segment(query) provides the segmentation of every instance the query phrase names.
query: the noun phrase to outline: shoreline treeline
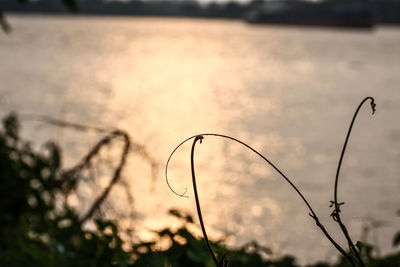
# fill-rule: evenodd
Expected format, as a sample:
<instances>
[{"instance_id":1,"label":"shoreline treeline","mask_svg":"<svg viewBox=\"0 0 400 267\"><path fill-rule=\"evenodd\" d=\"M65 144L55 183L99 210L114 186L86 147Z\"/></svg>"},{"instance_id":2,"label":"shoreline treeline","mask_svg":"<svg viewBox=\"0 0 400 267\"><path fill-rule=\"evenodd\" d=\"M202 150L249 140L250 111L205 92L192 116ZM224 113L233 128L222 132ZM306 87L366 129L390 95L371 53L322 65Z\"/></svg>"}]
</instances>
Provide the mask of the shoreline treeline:
<instances>
[{"instance_id":1,"label":"shoreline treeline","mask_svg":"<svg viewBox=\"0 0 400 267\"><path fill-rule=\"evenodd\" d=\"M86 0L71 0L59 1L49 0L27 1L3 0L0 4L0 10L5 12L24 13L51 13L60 14L67 13L71 11L77 11L81 14L100 15L151 16L180 17L215 18L223 18L242 19L245 13L258 7L262 0L255 0L245 3L230 0L228 1L212 1L205 4L195 0L154 0L150 1L142 0L120 1ZM400 0L377 0L375 1L365 2L369 4L376 15L377 23L390 24L400 24ZM301 3L301 0L291 0ZM334 5L336 0L330 0ZM311 8L313 5L307 5Z\"/></svg>"}]
</instances>

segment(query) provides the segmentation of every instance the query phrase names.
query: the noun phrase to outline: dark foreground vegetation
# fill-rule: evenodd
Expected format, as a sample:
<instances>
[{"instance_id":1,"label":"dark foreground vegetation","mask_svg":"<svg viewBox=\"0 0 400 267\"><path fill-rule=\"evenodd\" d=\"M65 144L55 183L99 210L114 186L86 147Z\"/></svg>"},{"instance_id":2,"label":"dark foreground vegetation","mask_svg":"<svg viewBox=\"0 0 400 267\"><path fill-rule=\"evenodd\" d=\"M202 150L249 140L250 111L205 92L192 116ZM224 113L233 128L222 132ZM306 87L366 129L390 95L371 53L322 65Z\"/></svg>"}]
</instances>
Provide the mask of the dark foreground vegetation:
<instances>
[{"instance_id":1,"label":"dark foreground vegetation","mask_svg":"<svg viewBox=\"0 0 400 267\"><path fill-rule=\"evenodd\" d=\"M21 139L19 133L20 125L16 115L10 115L3 120L3 126L0 132L0 266L145 266L164 267L168 266L201 267L215 266L213 261L202 238L197 238L189 231L187 226L193 223L191 216L175 210L170 211L171 215L181 218L184 223L179 230L166 229L156 232L159 238L169 240L170 246L162 250L152 242L130 242L123 239L117 223L107 219L96 211L101 202L94 209L91 214L77 215L81 213L69 207L66 200L67 196L76 189L78 180L82 178L81 169L77 168L65 170L62 165L62 153L56 144L50 142L45 145L45 150L35 151L29 142ZM261 246L254 242L239 248L229 248L220 241L212 243L215 253L220 257L227 255L230 267L241 266L261 266L290 267L299 266L294 256L286 256L269 261L265 256L271 253L269 249ZM364 244L362 250L362 256L369 267L400 267L400 252L380 258L374 256L374 245ZM336 264L320 263L308 266L319 267L341 267L350 266L342 256ZM83 227L86 221L93 221L93 227ZM399 234L393 245L400 245ZM102 146L97 144L98 150Z\"/></svg>"}]
</instances>

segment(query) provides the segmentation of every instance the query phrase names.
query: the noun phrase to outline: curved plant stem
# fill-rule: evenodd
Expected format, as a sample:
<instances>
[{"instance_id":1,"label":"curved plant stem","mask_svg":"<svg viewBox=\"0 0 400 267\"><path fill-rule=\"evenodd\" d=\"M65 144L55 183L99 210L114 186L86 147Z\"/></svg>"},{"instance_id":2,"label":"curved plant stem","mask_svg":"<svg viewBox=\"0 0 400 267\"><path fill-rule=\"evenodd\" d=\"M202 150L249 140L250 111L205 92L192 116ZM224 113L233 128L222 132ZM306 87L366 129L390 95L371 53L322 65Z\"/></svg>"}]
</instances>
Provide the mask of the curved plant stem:
<instances>
[{"instance_id":1,"label":"curved plant stem","mask_svg":"<svg viewBox=\"0 0 400 267\"><path fill-rule=\"evenodd\" d=\"M334 204L334 210L332 214L333 219L338 223L340 227L348 242L349 246L351 250L355 255L360 265L364 267L366 266L363 261L350 236L346 228L341 219L340 214L340 205L345 203L339 203L337 195L338 195L338 184L342 163L351 132L355 121L358 114L361 108L366 101L369 100L371 101L372 114L374 114L376 109L375 110L376 105L374 101L374 98L370 97L366 97L359 105L356 110L353 117L349 127L345 141L343 146L338 165L335 179L334 194L334 200L332 204Z\"/></svg>"},{"instance_id":2,"label":"curved plant stem","mask_svg":"<svg viewBox=\"0 0 400 267\"><path fill-rule=\"evenodd\" d=\"M121 174L127 162L128 154L132 152L136 153L149 162L151 166L153 180L155 176L155 169L157 168L157 164L148 152L144 146L133 141L130 136L126 131L108 127L99 127L65 121L46 116L35 114L23 114L19 116L23 119L42 122L59 127L67 128L85 132L94 132L106 135L96 143L79 163L65 172L64 179L67 183L66 189L67 193L72 189L78 177L77 174L83 170L90 167L92 162L103 147L109 145L114 139L122 139L123 145L119 162L113 172L113 176L108 184L103 190L100 195L98 195L89 209L81 218L79 222L83 223L92 218L94 214L101 206L109 194L114 185L121 181ZM128 193L128 198L130 198Z\"/></svg>"},{"instance_id":3,"label":"curved plant stem","mask_svg":"<svg viewBox=\"0 0 400 267\"><path fill-rule=\"evenodd\" d=\"M269 160L264 156L253 148L247 144L235 138L226 135L210 133L205 133L207 134L202 134L193 136L186 139L179 144L172 152L169 157L167 161L165 170L166 180L168 186L173 193L177 195L182 197L186 197L187 187L182 195L178 193L170 186L168 179L168 169L169 163L173 155L177 150L181 146L186 142L191 139L195 139L194 145L198 140L202 140L206 136L212 136L219 137L231 140L243 145L259 156L278 172L290 185L296 192L301 198L308 208L310 212L310 216L315 220L316 224L321 230L328 239L343 256L349 261L352 266L357 267L351 255L348 254L329 234L325 228L320 222L318 217L307 200L299 190L283 172L278 168ZM194 153L194 146L192 148L192 153ZM213 258L216 256L211 252ZM192 175L195 173L192 171ZM201 216L200 212L198 216Z\"/></svg>"},{"instance_id":4,"label":"curved plant stem","mask_svg":"<svg viewBox=\"0 0 400 267\"><path fill-rule=\"evenodd\" d=\"M89 153L85 158L82 165L78 165L78 169L89 164L94 155L96 155L101 147L105 144L109 143L112 139L118 137L122 137L124 141L124 145L123 149L118 166L115 170L112 178L107 186L103 191L96 199L93 203L88 212L81 218L80 222L83 223L92 217L96 210L98 210L102 204L109 194L114 185L120 180L122 170L124 168L131 144L131 142L128 134L122 131L117 130L111 133L100 141Z\"/></svg>"},{"instance_id":5,"label":"curved plant stem","mask_svg":"<svg viewBox=\"0 0 400 267\"><path fill-rule=\"evenodd\" d=\"M69 184L67 191L71 190L77 176L75 175L91 165L90 164L95 157L103 147L111 143L111 141L118 138L122 138L124 144L118 165L114 171L111 180L99 196L97 196L95 200L87 212L80 218L80 223L82 224L92 217L94 213L98 210L109 194L114 185L118 183L121 177L121 174L126 162L128 154L130 150L132 142L128 133L117 129L113 130L105 128L64 121L47 116L31 114L23 114L20 116L24 119L40 121L60 127L70 128L82 131L91 131L99 133L109 133L95 144L92 148L81 161L81 162L66 172L66 176Z\"/></svg>"},{"instance_id":6,"label":"curved plant stem","mask_svg":"<svg viewBox=\"0 0 400 267\"><path fill-rule=\"evenodd\" d=\"M219 266L219 264L216 256L212 248L207 235L204 224L201 211L199 198L197 189L195 176L194 159L194 151L197 140L198 141L202 142L202 140L204 137L200 135L201 136L196 136L193 142L193 143L191 151L191 170L194 193L197 211L201 228L204 238L205 241L210 254L211 254L216 266Z\"/></svg>"}]
</instances>

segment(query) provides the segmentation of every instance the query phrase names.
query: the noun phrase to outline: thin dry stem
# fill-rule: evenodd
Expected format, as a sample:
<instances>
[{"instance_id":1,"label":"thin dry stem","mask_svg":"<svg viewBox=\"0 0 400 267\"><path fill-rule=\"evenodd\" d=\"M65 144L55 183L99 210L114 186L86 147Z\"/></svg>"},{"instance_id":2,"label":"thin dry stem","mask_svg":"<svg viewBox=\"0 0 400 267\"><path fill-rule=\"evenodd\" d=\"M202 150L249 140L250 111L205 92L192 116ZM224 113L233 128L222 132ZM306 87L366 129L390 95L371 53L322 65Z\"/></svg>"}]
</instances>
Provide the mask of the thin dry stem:
<instances>
[{"instance_id":1,"label":"thin dry stem","mask_svg":"<svg viewBox=\"0 0 400 267\"><path fill-rule=\"evenodd\" d=\"M360 265L364 267L366 266L362 259L351 238L346 228L341 219L340 212L340 206L344 204L343 202L341 203L338 202L338 184L342 163L347 146L353 126L359 112L364 103L369 100L371 101L372 114L374 114L376 109L375 110L376 105L373 97L367 97L361 101L354 114L348 130L344 144L341 153L339 160L335 179L334 194L334 201L331 203L334 204L334 210L332 214L333 219L338 223L348 243L351 250L355 255Z\"/></svg>"},{"instance_id":2,"label":"thin dry stem","mask_svg":"<svg viewBox=\"0 0 400 267\"><path fill-rule=\"evenodd\" d=\"M191 151L191 170L193 186L197 211L201 228L204 238L205 242L210 253L217 267L218 266L220 265L216 256L209 241L205 228L203 220L198 193L197 188L195 175L194 160L194 153L196 142L199 141L201 143L204 137L200 135L195 137L193 143Z\"/></svg>"},{"instance_id":3,"label":"thin dry stem","mask_svg":"<svg viewBox=\"0 0 400 267\"><path fill-rule=\"evenodd\" d=\"M189 197L185 195L188 189L185 189L185 192L182 194L177 193L171 186L168 180L168 169L169 163L173 155L177 150L181 146L186 142L192 139L199 140L204 138L204 136L212 136L219 137L231 140L241 144L249 149L259 156L278 172L290 185L296 192L301 198L308 208L310 212L310 216L315 220L316 224L321 230L328 239L343 256L350 262L352 266L356 267L355 263L351 255L348 254L330 235L325 228L321 223L317 215L314 211L309 203L303 195L299 190L284 173L269 160L264 156L253 148L247 144L235 138L225 135L211 133L202 134L193 136L186 139L177 146L172 152L169 157L167 161L165 170L166 180L168 186L173 193L181 197ZM214 259L215 255L211 252L210 252ZM198 215L201 216L201 214Z\"/></svg>"}]
</instances>

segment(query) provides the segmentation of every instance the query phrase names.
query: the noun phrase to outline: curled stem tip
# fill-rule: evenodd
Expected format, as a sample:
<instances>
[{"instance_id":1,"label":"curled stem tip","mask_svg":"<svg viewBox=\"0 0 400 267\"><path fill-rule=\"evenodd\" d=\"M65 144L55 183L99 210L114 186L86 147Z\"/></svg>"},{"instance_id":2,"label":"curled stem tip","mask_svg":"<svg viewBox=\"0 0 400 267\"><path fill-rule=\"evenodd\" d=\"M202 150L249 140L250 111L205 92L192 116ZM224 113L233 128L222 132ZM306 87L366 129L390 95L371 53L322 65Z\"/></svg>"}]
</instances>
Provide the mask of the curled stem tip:
<instances>
[{"instance_id":1,"label":"curled stem tip","mask_svg":"<svg viewBox=\"0 0 400 267\"><path fill-rule=\"evenodd\" d=\"M370 100L371 110L372 108L372 113L373 115L376 111L376 106L375 99L373 97L369 96L367 97L365 97L361 102L358 109L368 100Z\"/></svg>"},{"instance_id":2,"label":"curled stem tip","mask_svg":"<svg viewBox=\"0 0 400 267\"><path fill-rule=\"evenodd\" d=\"M195 135L186 139L176 146L169 156L165 167L165 173L166 181L167 185L172 192L176 195L180 197L190 198L186 194L188 190L186 186L185 189L186 190L182 193L181 194L177 192L174 190L169 182L168 174L168 170L169 164L172 158L172 157L179 148L185 143L190 140L194 138L196 142L200 140L200 144L204 138L204 136L202 135Z\"/></svg>"},{"instance_id":3,"label":"curled stem tip","mask_svg":"<svg viewBox=\"0 0 400 267\"><path fill-rule=\"evenodd\" d=\"M178 149L185 143L193 138L197 137L195 136L193 136L186 139L176 146L169 156L165 167L165 176L167 185L172 192L176 195L180 197L190 198L186 195L187 191L187 187L185 187L185 190L182 194L178 193L174 190L169 182L168 175L168 170L169 164L173 156Z\"/></svg>"},{"instance_id":4,"label":"curled stem tip","mask_svg":"<svg viewBox=\"0 0 400 267\"><path fill-rule=\"evenodd\" d=\"M202 135L198 135L195 137L195 141L199 140L200 141L200 145L201 144L204 138L204 136Z\"/></svg>"}]
</instances>

